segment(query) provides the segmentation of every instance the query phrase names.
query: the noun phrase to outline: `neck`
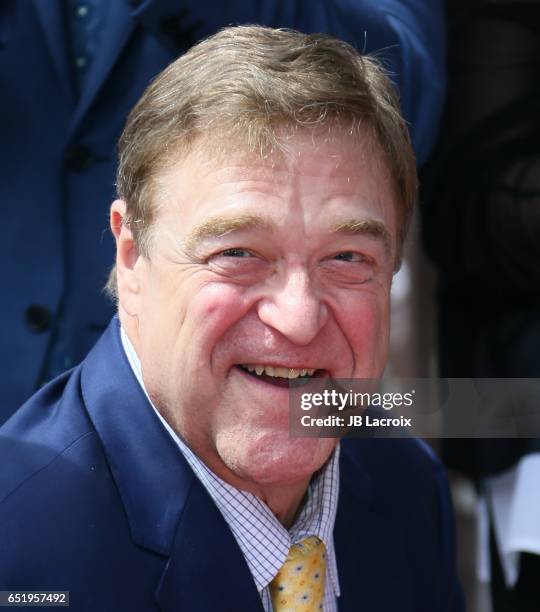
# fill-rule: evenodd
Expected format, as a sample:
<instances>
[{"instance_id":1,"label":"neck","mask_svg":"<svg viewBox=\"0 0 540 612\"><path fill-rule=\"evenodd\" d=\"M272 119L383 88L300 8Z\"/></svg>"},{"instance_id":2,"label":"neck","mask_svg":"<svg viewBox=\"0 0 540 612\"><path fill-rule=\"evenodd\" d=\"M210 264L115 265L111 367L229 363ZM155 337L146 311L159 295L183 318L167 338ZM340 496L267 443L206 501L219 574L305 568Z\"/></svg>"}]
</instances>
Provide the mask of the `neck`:
<instances>
[{"instance_id":1,"label":"neck","mask_svg":"<svg viewBox=\"0 0 540 612\"><path fill-rule=\"evenodd\" d=\"M240 477L226 466L218 459L211 456L197 453L199 457L213 473L233 487L253 494L266 504L282 525L287 529L292 526L302 508L306 498L310 477L303 478L291 483L283 484L273 484L264 485L247 480Z\"/></svg>"},{"instance_id":2,"label":"neck","mask_svg":"<svg viewBox=\"0 0 540 612\"><path fill-rule=\"evenodd\" d=\"M298 485L293 485L286 487L273 488L272 491L262 492L258 497L270 508L272 512L284 527L288 529L293 525L295 520L300 512L305 501L307 494L308 483L303 483Z\"/></svg>"},{"instance_id":3,"label":"neck","mask_svg":"<svg viewBox=\"0 0 540 612\"><path fill-rule=\"evenodd\" d=\"M138 356L139 352L137 326L137 319L133 316L129 315L123 308L121 304L119 304L118 311L118 317L120 321L122 327L124 331L128 337Z\"/></svg>"}]
</instances>

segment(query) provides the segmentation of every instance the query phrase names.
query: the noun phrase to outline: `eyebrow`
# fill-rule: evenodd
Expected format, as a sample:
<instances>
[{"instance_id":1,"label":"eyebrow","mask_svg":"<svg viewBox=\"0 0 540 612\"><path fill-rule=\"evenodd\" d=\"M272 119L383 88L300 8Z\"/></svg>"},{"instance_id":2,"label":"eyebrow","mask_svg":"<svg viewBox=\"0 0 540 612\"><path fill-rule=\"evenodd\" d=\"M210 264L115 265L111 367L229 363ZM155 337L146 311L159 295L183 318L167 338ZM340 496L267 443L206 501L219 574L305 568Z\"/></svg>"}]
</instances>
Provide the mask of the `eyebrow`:
<instances>
[{"instance_id":1,"label":"eyebrow","mask_svg":"<svg viewBox=\"0 0 540 612\"><path fill-rule=\"evenodd\" d=\"M387 254L391 254L391 246L392 242L390 234L388 230L383 222L373 218L363 218L357 219L353 218L347 220L338 222L331 229L334 233L343 234L368 236L382 241Z\"/></svg>"},{"instance_id":2,"label":"eyebrow","mask_svg":"<svg viewBox=\"0 0 540 612\"><path fill-rule=\"evenodd\" d=\"M277 225L272 219L259 215L240 215L232 217L220 216L211 218L192 229L184 241L186 250L194 250L202 241L220 238L234 232L249 230L277 231ZM362 235L382 240L387 253L391 253L391 237L384 223L376 219L370 218L351 218L337 223L330 227L330 231L337 234Z\"/></svg>"},{"instance_id":3,"label":"eyebrow","mask_svg":"<svg viewBox=\"0 0 540 612\"><path fill-rule=\"evenodd\" d=\"M270 231L277 229L276 224L271 220L262 216L256 215L241 215L232 217L224 217L220 216L211 218L194 228L188 235L185 240L185 249L192 250L205 240L220 238L233 232L256 229Z\"/></svg>"}]
</instances>

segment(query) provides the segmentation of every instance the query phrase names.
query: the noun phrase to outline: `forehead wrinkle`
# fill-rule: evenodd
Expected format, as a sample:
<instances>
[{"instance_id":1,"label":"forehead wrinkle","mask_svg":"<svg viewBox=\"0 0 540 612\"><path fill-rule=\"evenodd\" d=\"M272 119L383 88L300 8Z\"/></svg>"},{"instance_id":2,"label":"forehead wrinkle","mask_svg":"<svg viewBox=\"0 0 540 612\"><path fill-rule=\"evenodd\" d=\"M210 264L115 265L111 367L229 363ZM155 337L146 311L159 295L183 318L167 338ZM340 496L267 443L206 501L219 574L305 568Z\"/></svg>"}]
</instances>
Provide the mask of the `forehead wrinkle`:
<instances>
[{"instance_id":1,"label":"forehead wrinkle","mask_svg":"<svg viewBox=\"0 0 540 612\"><path fill-rule=\"evenodd\" d=\"M384 223L379 220L371 218L352 218L336 223L331 229L335 233L354 235L363 235L382 240L387 255L391 254L391 237L389 232Z\"/></svg>"},{"instance_id":2,"label":"forehead wrinkle","mask_svg":"<svg viewBox=\"0 0 540 612\"><path fill-rule=\"evenodd\" d=\"M218 216L211 218L196 226L189 233L185 240L185 246L189 251L205 240L219 238L231 233L244 230L250 230L254 229L272 231L276 229L275 223L267 217L256 215L246 215L228 216Z\"/></svg>"}]
</instances>

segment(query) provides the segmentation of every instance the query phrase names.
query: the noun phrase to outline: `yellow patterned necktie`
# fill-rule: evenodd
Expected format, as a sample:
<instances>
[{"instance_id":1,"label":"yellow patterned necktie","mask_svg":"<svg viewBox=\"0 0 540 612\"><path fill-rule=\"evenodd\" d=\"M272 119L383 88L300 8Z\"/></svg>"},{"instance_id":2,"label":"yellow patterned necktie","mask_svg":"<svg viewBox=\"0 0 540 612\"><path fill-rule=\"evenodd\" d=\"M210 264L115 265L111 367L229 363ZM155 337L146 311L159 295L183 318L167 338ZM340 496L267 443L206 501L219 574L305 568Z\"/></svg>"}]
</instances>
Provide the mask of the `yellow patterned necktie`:
<instances>
[{"instance_id":1,"label":"yellow patterned necktie","mask_svg":"<svg viewBox=\"0 0 540 612\"><path fill-rule=\"evenodd\" d=\"M273 608L273 612L319 612L323 610L324 590L326 570L326 555L324 543L317 537L311 536L291 546L287 559L282 567L270 585L270 591Z\"/></svg>"}]
</instances>

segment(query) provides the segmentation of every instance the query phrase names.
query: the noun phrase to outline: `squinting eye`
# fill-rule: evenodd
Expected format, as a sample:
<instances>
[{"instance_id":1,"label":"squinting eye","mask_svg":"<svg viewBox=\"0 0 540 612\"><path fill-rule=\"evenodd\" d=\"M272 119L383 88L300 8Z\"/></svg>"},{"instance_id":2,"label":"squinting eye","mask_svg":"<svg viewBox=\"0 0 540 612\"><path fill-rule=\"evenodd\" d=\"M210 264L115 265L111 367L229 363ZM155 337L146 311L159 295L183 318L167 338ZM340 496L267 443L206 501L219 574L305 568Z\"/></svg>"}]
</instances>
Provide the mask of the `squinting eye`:
<instances>
[{"instance_id":1,"label":"squinting eye","mask_svg":"<svg viewBox=\"0 0 540 612\"><path fill-rule=\"evenodd\" d=\"M237 248L230 248L221 252L219 255L227 257L250 257L251 253L245 249Z\"/></svg>"},{"instance_id":2,"label":"squinting eye","mask_svg":"<svg viewBox=\"0 0 540 612\"><path fill-rule=\"evenodd\" d=\"M349 252L343 252L338 254L333 258L340 261L351 262L361 262L365 260L363 256L358 253L347 251Z\"/></svg>"}]
</instances>

